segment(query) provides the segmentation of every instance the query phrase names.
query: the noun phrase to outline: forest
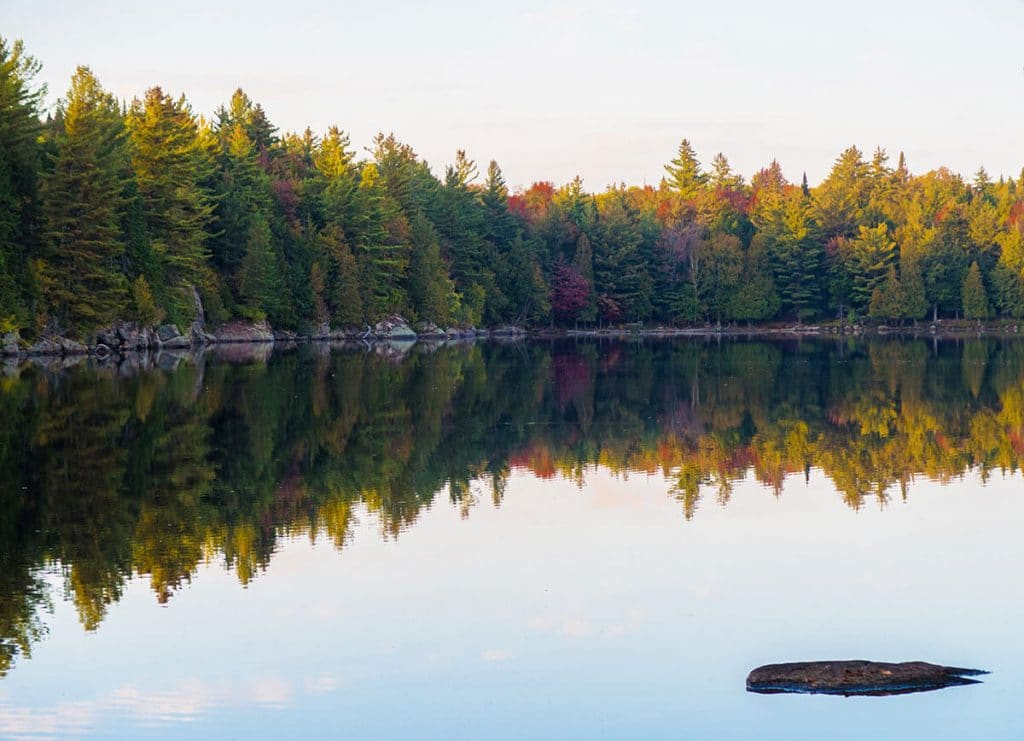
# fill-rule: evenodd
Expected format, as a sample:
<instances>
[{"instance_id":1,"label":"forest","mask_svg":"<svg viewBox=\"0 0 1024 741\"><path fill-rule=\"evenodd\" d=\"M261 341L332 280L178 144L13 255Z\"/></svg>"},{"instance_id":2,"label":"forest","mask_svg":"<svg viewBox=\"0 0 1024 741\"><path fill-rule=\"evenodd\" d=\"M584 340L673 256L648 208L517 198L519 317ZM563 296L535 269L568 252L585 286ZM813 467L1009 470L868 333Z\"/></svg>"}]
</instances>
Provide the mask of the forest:
<instances>
[{"instance_id":1,"label":"forest","mask_svg":"<svg viewBox=\"0 0 1024 741\"><path fill-rule=\"evenodd\" d=\"M185 97L154 86L128 103L107 92L89 68L79 66L57 106L44 110L46 90L35 82L41 67L20 42L0 39L0 333L18 331L23 338L62 335L84 337L119 320L187 325L195 318L197 290L208 322L268 320L274 327L298 331L357 326L399 313L411 321L466 327L506 324L580 326L870 319L899 325L928 318L1024 318L1024 176L993 178L982 168L969 180L944 168L915 176L900 153L894 165L885 150L844 149L820 185L791 182L774 160L746 181L720 152L705 166L684 138L657 187L619 184L591 194L578 177L563 186L540 180L520 192L511 192L496 161L481 169L463 150L439 174L393 134L379 134L362 158L342 129L282 133L240 88L210 119L194 112Z\"/></svg>"}]
</instances>

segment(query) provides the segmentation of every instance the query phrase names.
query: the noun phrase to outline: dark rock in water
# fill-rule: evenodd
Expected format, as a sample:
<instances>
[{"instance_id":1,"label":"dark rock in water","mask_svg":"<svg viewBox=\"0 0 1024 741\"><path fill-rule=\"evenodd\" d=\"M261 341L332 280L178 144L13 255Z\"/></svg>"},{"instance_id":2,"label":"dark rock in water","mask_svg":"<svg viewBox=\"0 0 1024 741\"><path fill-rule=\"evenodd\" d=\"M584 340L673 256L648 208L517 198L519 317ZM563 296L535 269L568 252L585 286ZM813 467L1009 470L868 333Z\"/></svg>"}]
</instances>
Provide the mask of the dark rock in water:
<instances>
[{"instance_id":1,"label":"dark rock in water","mask_svg":"<svg viewBox=\"0 0 1024 741\"><path fill-rule=\"evenodd\" d=\"M967 678L988 673L982 670L942 666L919 661L892 663L858 660L835 661L799 662L767 665L756 668L747 676L746 685L747 691L765 694L790 693L881 696L935 690L953 686L976 684L978 680Z\"/></svg>"}]
</instances>

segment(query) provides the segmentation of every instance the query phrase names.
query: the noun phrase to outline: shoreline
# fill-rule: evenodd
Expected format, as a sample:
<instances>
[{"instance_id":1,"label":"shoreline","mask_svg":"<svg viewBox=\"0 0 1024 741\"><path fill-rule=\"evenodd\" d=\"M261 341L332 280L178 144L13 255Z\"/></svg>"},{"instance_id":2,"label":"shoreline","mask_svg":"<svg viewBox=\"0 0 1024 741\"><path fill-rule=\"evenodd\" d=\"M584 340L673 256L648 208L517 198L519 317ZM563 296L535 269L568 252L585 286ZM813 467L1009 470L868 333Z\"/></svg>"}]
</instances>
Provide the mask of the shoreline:
<instances>
[{"instance_id":1,"label":"shoreline","mask_svg":"<svg viewBox=\"0 0 1024 741\"><path fill-rule=\"evenodd\" d=\"M397 349L414 345L436 346L490 340L513 342L533 340L584 339L718 339L725 338L787 341L805 339L864 339L893 338L947 340L982 338L1015 339L1022 337L1018 323L978 323L948 320L941 322L901 327L832 324L798 325L765 324L761 325L708 327L620 327L592 329L501 327L490 330L456 329L415 332L403 322L391 322L361 331L343 330L305 334L271 329L266 323L230 323L216 329L213 334L193 328L187 336L167 329L137 329L130 332L119 330L121 341L112 343L96 341L87 344L61 337L50 337L28 346L16 335L6 334L0 347L0 359L7 362L43 358L95 358L102 361L109 358L161 354L188 355L215 349L244 346L285 347L300 344L321 344L352 349L390 346ZM116 335L113 330L106 336L99 332L97 338L106 339ZM225 349L221 354L234 354Z\"/></svg>"}]
</instances>

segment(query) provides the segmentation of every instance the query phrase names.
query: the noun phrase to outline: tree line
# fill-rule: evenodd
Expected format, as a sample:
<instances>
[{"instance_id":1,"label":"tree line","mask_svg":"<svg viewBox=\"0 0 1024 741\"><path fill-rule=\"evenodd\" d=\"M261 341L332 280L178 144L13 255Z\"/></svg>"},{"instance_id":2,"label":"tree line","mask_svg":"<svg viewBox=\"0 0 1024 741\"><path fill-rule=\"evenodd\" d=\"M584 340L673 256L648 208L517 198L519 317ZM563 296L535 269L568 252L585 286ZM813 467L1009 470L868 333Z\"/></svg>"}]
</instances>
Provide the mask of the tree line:
<instances>
[{"instance_id":1,"label":"tree line","mask_svg":"<svg viewBox=\"0 0 1024 741\"><path fill-rule=\"evenodd\" d=\"M17 329L26 337L58 333L84 336L117 320L188 325L195 316L197 292L210 322L268 319L275 327L299 330L360 325L394 314L445 325L745 322L872 318L899 323L927 318L1024 318L1024 177L993 179L981 168L969 182L945 168L913 176L901 153L894 167L882 148L868 158L855 146L844 150L820 185L790 183L775 160L747 181L718 153L706 169L684 139L657 187L613 185L599 193L588 193L578 177L562 187L543 181L512 194L496 162L483 171L461 150L441 176L395 135L378 134L366 157L359 158L343 130L281 134L257 102L238 89L210 120L194 113L187 100L154 87L129 103L118 101L86 66L78 68L64 97L44 116L45 89L34 82L41 67L20 42L0 41L0 333Z\"/></svg>"}]
</instances>

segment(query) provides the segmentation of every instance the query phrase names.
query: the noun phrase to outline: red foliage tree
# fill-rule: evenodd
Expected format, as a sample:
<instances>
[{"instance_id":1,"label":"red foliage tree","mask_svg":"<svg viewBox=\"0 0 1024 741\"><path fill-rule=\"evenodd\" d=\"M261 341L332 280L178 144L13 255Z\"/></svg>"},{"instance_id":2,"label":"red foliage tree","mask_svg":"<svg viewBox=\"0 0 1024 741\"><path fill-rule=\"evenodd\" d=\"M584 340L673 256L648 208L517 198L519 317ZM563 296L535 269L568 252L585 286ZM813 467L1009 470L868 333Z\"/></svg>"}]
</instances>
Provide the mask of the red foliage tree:
<instances>
[{"instance_id":1,"label":"red foliage tree","mask_svg":"<svg viewBox=\"0 0 1024 741\"><path fill-rule=\"evenodd\" d=\"M581 310L585 307L590 288L586 279L571 265L560 261L555 267L552 278L551 299L552 309L556 318L561 321L574 321Z\"/></svg>"}]
</instances>

